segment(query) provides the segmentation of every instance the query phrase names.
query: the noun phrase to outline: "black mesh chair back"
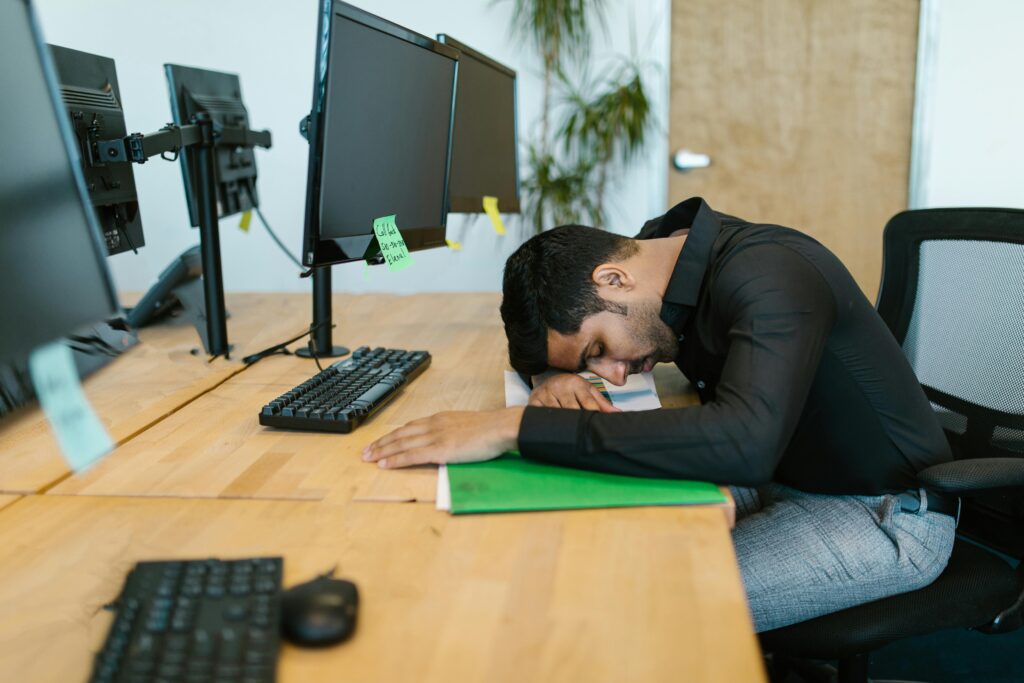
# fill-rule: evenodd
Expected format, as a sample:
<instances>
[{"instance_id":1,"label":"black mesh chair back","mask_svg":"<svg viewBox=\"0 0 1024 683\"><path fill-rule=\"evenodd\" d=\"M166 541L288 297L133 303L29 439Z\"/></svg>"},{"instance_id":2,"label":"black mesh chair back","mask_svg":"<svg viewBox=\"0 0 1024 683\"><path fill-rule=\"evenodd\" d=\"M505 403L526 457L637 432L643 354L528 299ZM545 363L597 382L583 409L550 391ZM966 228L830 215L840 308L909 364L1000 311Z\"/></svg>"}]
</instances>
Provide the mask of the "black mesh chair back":
<instances>
[{"instance_id":1,"label":"black mesh chair back","mask_svg":"<svg viewBox=\"0 0 1024 683\"><path fill-rule=\"evenodd\" d=\"M1024 564L1015 569L988 547L1019 558L1024 554L1024 378L1024 211L1008 209L936 209L903 212L891 219L885 229L883 278L877 308L909 359L946 432L954 452L954 461L931 466L918 473L919 482L933 490L964 497L958 533L979 543L957 539L947 567L936 581L926 587L759 634L762 647L771 654L773 680L810 665L812 660L839 660L837 679L840 683L867 683L870 652L888 643L945 629L974 628L990 634L1006 633L1024 626Z\"/></svg>"},{"instance_id":2,"label":"black mesh chair back","mask_svg":"<svg viewBox=\"0 0 1024 683\"><path fill-rule=\"evenodd\" d=\"M884 275L877 309L902 346L941 421L957 459L989 457L1024 457L1024 210L957 208L908 211L892 217L884 232ZM960 532L1019 558L1024 546L1024 503L1019 496L1004 493L972 499L965 510Z\"/></svg>"}]
</instances>

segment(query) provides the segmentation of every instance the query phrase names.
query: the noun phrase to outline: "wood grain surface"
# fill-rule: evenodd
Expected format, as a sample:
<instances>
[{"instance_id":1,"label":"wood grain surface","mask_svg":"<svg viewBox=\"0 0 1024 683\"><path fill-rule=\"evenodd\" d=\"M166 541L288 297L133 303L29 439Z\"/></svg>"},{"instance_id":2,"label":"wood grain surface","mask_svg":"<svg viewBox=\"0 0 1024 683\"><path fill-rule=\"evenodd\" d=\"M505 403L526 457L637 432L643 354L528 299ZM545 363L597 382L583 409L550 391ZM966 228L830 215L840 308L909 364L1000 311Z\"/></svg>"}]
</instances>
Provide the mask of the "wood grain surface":
<instances>
[{"instance_id":1,"label":"wood grain surface","mask_svg":"<svg viewBox=\"0 0 1024 683\"><path fill-rule=\"evenodd\" d=\"M296 584L338 565L338 575L355 580L362 595L356 636L345 644L316 652L284 647L277 678L284 683L315 681L489 681L653 681L752 682L764 680L761 660L743 595L729 536L718 510L695 508L653 508L453 517L424 505L306 503L289 501L191 500L32 496L0 512L0 658L0 681L68 682L85 679L112 617L101 607L116 597L126 574L136 560L281 555L285 557L285 585Z\"/></svg>"},{"instance_id":2,"label":"wood grain surface","mask_svg":"<svg viewBox=\"0 0 1024 683\"><path fill-rule=\"evenodd\" d=\"M889 218L907 207L907 201L919 3L915 0L733 0L672 0L670 150L684 148L711 156L711 167L680 173L670 169L670 205L690 196L703 195L715 209L753 221L781 224L811 234L841 257L871 301L880 283L882 229Z\"/></svg>"},{"instance_id":3,"label":"wood grain surface","mask_svg":"<svg viewBox=\"0 0 1024 683\"><path fill-rule=\"evenodd\" d=\"M263 405L317 372L314 362L293 356L273 356L233 376L128 441L85 474L66 478L49 491L58 495L126 495L351 501L434 502L436 487L435 466L386 471L360 461L361 450L374 439L411 420L444 410L477 410L504 406L503 371L508 367L504 337L497 311L497 294L468 294L445 298L453 305L441 324L428 296L392 297L365 297L362 301L387 313L368 317L359 340L345 342L354 345L366 341L379 345L430 350L432 365L377 414L351 434L329 434L272 429L259 426L257 416ZM665 407L688 405L697 401L690 385L673 366L659 366L655 376Z\"/></svg>"},{"instance_id":4,"label":"wood grain surface","mask_svg":"<svg viewBox=\"0 0 1024 683\"><path fill-rule=\"evenodd\" d=\"M292 337L308 328L311 314L308 294L230 294L227 298L229 313L229 335L234 348L230 360L219 358L211 362L201 351L194 328L181 318L172 318L140 331L141 343L86 379L82 386L95 411L119 446L243 370L240 358ZM41 492L70 474L41 410L34 404L0 420L0 492L25 493ZM404 339L419 338L426 344L432 340L430 331L419 332L401 319L410 308L393 305L405 298L385 295L339 296L334 301L337 340L344 332L363 342L401 346ZM454 335L497 303L493 295L446 295L445 319L456 322L449 336ZM252 383L264 383L281 368L273 365L284 357L276 356L248 369ZM427 314L411 321L424 324L437 319L436 297L422 297L409 304ZM288 380L294 385L317 372L312 360L289 366ZM373 336L377 329L392 336L378 340ZM432 327L445 328L443 322ZM131 293L122 299L132 300Z\"/></svg>"},{"instance_id":5,"label":"wood grain surface","mask_svg":"<svg viewBox=\"0 0 1024 683\"><path fill-rule=\"evenodd\" d=\"M430 350L433 362L426 372L410 384L378 414L349 435L270 429L257 424L261 406L318 372L313 361L291 356L272 356L234 376L126 442L88 472L69 477L51 489L52 494L133 495L200 497L251 497L319 500L328 499L349 500L358 493L377 500L434 500L435 467L386 472L359 459L362 449L372 440L413 419L444 410L477 410L504 406L502 370L507 366L505 343L497 311L498 294L446 295L444 316L439 319L435 297L424 295L403 297L379 295L343 298L351 318L363 319L358 336L343 342L353 347L363 344Z\"/></svg>"}]
</instances>

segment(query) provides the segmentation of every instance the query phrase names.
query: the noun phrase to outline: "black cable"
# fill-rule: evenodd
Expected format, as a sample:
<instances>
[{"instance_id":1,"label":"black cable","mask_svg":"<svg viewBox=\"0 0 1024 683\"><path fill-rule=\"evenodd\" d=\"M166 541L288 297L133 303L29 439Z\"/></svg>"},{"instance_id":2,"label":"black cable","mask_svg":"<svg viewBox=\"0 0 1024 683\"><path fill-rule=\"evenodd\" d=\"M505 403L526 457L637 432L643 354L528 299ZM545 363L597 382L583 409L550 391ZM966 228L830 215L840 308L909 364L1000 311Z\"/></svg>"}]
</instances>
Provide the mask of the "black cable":
<instances>
[{"instance_id":1,"label":"black cable","mask_svg":"<svg viewBox=\"0 0 1024 683\"><path fill-rule=\"evenodd\" d=\"M301 269L305 269L301 263L287 248L272 229L262 213L254 197L252 190L247 183L242 183L242 186L261 223L276 244L295 265Z\"/></svg>"},{"instance_id":2,"label":"black cable","mask_svg":"<svg viewBox=\"0 0 1024 683\"><path fill-rule=\"evenodd\" d=\"M308 330L286 341L274 345L256 353L247 356L242 359L243 364L247 366L251 365L268 356L278 354L291 355L291 352L285 347L307 336L312 334L329 322L325 320L315 325L311 324ZM331 327L332 329L336 326L332 323Z\"/></svg>"},{"instance_id":3,"label":"black cable","mask_svg":"<svg viewBox=\"0 0 1024 683\"><path fill-rule=\"evenodd\" d=\"M123 224L118 220L117 226L121 233L124 238L135 255L138 255L138 251L136 247L130 237L127 230Z\"/></svg>"},{"instance_id":4,"label":"black cable","mask_svg":"<svg viewBox=\"0 0 1024 683\"><path fill-rule=\"evenodd\" d=\"M259 207L257 205L254 209L261 223L278 246L296 266L302 269L304 268L300 261L289 251L269 225Z\"/></svg>"}]
</instances>

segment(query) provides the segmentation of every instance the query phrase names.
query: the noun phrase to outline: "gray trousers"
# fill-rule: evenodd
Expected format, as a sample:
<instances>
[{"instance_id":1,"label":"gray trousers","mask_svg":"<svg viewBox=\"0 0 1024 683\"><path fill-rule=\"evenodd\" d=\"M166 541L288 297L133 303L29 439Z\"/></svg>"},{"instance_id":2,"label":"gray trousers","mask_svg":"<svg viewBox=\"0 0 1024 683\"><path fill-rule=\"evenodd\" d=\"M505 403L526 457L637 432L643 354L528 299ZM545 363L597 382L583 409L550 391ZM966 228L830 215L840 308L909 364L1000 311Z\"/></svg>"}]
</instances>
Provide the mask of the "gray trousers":
<instances>
[{"instance_id":1,"label":"gray trousers","mask_svg":"<svg viewBox=\"0 0 1024 683\"><path fill-rule=\"evenodd\" d=\"M948 515L928 511L925 491L920 491L921 505L917 512L902 511L897 496L837 496L810 494L775 483L756 489L732 487L737 507L737 523L732 535L756 631L766 631L928 585L941 574L950 556L955 534L955 520Z\"/></svg>"}]
</instances>

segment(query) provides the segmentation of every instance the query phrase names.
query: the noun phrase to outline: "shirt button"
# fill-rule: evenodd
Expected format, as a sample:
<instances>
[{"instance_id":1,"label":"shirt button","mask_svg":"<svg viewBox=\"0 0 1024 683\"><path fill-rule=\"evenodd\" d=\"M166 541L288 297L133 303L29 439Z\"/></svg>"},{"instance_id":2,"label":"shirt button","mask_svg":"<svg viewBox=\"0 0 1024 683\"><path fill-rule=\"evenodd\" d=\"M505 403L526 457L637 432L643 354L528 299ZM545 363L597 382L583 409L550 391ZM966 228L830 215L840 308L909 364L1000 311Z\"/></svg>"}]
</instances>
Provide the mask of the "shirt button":
<instances>
[{"instance_id":1,"label":"shirt button","mask_svg":"<svg viewBox=\"0 0 1024 683\"><path fill-rule=\"evenodd\" d=\"M706 386L705 382L699 379L696 383L697 388L700 389L704 389Z\"/></svg>"}]
</instances>

